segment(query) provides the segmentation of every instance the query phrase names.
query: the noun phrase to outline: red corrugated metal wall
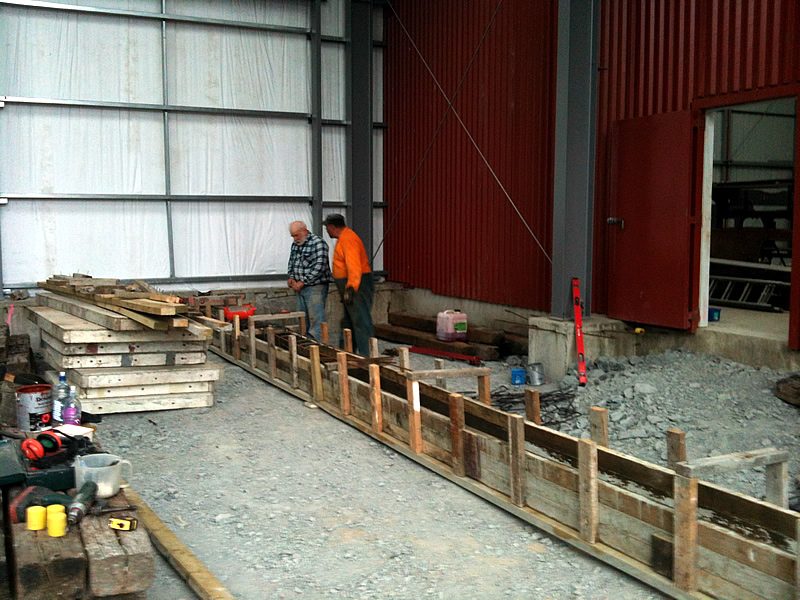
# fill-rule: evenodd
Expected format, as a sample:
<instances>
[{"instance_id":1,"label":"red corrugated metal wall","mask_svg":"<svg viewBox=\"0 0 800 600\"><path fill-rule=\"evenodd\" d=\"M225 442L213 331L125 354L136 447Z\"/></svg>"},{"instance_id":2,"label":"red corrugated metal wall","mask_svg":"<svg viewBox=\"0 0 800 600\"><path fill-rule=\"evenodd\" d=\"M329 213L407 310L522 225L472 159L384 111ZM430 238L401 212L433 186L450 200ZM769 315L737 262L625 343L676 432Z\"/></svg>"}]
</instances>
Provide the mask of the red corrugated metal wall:
<instances>
[{"instance_id":1,"label":"red corrugated metal wall","mask_svg":"<svg viewBox=\"0 0 800 600\"><path fill-rule=\"evenodd\" d=\"M606 221L609 203L609 133L613 121L694 108L700 99L705 106L714 105L713 98L719 98L719 105L750 101L747 93L756 89L767 95L772 87L776 95L784 95L780 87L800 82L800 3L796 0L604 0L602 4L596 175L594 256L594 312L605 312L608 287L607 274Z\"/></svg>"},{"instance_id":2,"label":"red corrugated metal wall","mask_svg":"<svg viewBox=\"0 0 800 600\"><path fill-rule=\"evenodd\" d=\"M385 93L385 117L388 127L385 140L385 265L391 279L445 295L544 310L550 308L550 262L531 237L453 114L449 114L432 146L427 151L447 104L405 33L404 26L448 96L452 99L495 10L497 15L453 102L456 110L522 214L549 255L551 243L554 126L556 1L499 0L396 0L386 8Z\"/></svg>"}]
</instances>

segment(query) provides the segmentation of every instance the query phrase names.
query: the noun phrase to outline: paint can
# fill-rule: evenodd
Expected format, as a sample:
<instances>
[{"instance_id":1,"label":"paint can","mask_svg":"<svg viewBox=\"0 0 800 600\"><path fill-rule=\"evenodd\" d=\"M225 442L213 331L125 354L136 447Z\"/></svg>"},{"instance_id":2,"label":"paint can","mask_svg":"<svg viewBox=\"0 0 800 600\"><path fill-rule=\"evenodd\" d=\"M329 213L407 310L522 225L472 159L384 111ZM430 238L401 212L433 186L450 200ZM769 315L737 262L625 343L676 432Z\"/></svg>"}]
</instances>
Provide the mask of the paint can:
<instances>
[{"instance_id":1,"label":"paint can","mask_svg":"<svg viewBox=\"0 0 800 600\"><path fill-rule=\"evenodd\" d=\"M17 427L23 431L35 431L50 425L52 407L51 390L52 386L48 384L20 386L16 391L17 417Z\"/></svg>"},{"instance_id":2,"label":"paint can","mask_svg":"<svg viewBox=\"0 0 800 600\"><path fill-rule=\"evenodd\" d=\"M535 362L528 365L528 376L529 384L535 386L544 385L544 370L542 362Z\"/></svg>"}]
</instances>

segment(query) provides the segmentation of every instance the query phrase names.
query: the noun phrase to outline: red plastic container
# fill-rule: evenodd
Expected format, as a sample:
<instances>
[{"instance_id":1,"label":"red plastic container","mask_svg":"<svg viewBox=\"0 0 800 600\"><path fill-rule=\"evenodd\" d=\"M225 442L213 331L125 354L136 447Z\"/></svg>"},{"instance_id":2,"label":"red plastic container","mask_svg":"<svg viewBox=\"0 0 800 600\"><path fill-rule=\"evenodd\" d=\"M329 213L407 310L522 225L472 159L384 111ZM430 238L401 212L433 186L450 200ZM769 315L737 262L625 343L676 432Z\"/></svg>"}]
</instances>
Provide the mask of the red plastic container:
<instances>
[{"instance_id":1,"label":"red plastic container","mask_svg":"<svg viewBox=\"0 0 800 600\"><path fill-rule=\"evenodd\" d=\"M233 307L225 306L224 309L224 314L226 321L233 321L235 316L239 316L240 320L247 318L255 314L256 308L249 304L241 306L231 306Z\"/></svg>"}]
</instances>

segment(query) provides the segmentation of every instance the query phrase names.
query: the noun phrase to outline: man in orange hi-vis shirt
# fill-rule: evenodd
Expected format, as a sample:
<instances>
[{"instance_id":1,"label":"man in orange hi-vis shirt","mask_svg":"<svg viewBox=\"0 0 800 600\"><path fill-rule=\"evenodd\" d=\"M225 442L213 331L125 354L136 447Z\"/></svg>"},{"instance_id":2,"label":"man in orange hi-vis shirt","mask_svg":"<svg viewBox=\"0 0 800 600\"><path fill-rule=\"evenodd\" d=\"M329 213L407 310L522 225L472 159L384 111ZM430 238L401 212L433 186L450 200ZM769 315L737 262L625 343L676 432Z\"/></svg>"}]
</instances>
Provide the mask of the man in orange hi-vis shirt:
<instances>
[{"instance_id":1,"label":"man in orange hi-vis shirt","mask_svg":"<svg viewBox=\"0 0 800 600\"><path fill-rule=\"evenodd\" d=\"M354 350L364 356L369 356L369 340L373 335L373 325L371 313L374 290L374 283L366 251L363 242L355 232L346 226L344 217L340 214L330 214L323 222L330 237L337 240L333 255L333 265L332 274L344 306L344 316L341 329L350 328L353 333Z\"/></svg>"}]
</instances>

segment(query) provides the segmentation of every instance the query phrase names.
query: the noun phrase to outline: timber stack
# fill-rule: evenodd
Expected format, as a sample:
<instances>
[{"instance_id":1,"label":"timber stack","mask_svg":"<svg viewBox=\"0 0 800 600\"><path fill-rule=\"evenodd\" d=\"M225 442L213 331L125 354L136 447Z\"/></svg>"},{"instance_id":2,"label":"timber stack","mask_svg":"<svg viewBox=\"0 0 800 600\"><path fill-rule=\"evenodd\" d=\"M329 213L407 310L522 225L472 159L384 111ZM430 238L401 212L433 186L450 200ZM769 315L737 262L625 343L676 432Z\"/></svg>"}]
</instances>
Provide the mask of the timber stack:
<instances>
[{"instance_id":1,"label":"timber stack","mask_svg":"<svg viewBox=\"0 0 800 600\"><path fill-rule=\"evenodd\" d=\"M66 371L69 383L75 385L84 410L96 414L213 406L213 383L221 378L220 366L206 364L208 344L213 332L210 328L192 319L188 307L179 297L160 293L143 282L123 286L118 280L80 276L66 277L56 276L38 284L44 291L37 295L37 306L27 307L30 320L39 327L43 359L54 369L45 375L55 384L58 371Z\"/></svg>"}]
</instances>

